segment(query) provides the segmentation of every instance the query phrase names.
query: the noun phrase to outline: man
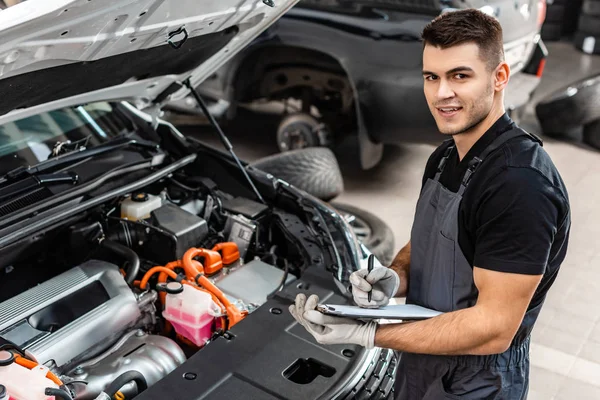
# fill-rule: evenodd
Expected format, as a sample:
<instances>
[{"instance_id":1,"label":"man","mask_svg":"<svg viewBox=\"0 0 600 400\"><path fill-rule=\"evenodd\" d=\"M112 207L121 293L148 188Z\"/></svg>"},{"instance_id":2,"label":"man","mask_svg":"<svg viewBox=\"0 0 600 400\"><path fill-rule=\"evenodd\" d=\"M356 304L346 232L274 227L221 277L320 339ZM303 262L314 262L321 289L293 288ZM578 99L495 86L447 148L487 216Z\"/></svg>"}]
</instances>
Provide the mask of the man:
<instances>
[{"instance_id":1,"label":"man","mask_svg":"<svg viewBox=\"0 0 600 400\"><path fill-rule=\"evenodd\" d=\"M461 10L441 15L424 28L423 72L425 96L440 132L450 138L434 151L427 163L409 243L401 249L390 267L356 271L350 278L355 303L364 307L385 306L391 297L406 297L406 302L444 312L440 316L422 321L398 324L381 324L327 316L315 310L319 298L299 295L289 311L321 344L345 343L396 349L402 353L397 375L396 394L401 399L463 398L468 399L524 399L528 391L530 333L566 253L570 224L568 196L563 181L538 139L517 127L505 113L503 94L510 78L510 68L504 60L502 30L497 20L476 10ZM369 290L373 296L371 302L367 298Z\"/></svg>"}]
</instances>

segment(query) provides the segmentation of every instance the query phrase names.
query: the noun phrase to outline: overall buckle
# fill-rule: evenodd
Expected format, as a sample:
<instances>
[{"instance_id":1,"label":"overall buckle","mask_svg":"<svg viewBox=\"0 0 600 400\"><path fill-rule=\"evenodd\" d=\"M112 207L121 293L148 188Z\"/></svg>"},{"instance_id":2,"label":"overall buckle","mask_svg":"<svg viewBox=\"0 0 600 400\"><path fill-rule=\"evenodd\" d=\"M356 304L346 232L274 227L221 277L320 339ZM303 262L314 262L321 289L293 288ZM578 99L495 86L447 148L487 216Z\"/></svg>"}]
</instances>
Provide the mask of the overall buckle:
<instances>
[{"instance_id":1,"label":"overall buckle","mask_svg":"<svg viewBox=\"0 0 600 400\"><path fill-rule=\"evenodd\" d=\"M478 167L482 162L483 161L482 159L478 157L474 157L469 163L469 165L462 182L462 185L466 187L470 182L472 175Z\"/></svg>"},{"instance_id":2,"label":"overall buckle","mask_svg":"<svg viewBox=\"0 0 600 400\"><path fill-rule=\"evenodd\" d=\"M437 172L442 172L452 151L454 148L454 146L449 146L445 151L443 156L438 165Z\"/></svg>"}]
</instances>

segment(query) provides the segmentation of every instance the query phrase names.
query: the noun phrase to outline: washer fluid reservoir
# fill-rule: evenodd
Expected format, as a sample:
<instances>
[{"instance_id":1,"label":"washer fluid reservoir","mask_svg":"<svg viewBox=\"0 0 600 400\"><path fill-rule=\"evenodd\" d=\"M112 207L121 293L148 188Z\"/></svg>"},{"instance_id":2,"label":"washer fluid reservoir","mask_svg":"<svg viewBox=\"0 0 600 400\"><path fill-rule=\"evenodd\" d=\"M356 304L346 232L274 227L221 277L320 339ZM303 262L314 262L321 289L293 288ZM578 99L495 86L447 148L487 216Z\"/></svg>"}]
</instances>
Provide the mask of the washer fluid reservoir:
<instances>
[{"instance_id":1,"label":"washer fluid reservoir","mask_svg":"<svg viewBox=\"0 0 600 400\"><path fill-rule=\"evenodd\" d=\"M141 192L134 193L121 203L121 218L136 221L142 219L149 218L151 212L161 207L162 205L162 198L154 195Z\"/></svg>"}]
</instances>

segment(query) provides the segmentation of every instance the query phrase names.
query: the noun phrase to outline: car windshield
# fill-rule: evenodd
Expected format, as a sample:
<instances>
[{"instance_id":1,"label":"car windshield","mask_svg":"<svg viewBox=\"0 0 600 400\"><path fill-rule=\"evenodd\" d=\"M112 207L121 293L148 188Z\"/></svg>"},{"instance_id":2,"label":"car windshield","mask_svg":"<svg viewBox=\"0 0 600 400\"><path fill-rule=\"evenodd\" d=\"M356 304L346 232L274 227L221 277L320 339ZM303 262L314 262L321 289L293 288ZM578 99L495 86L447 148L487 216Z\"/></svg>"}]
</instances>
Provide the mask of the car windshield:
<instances>
[{"instance_id":1,"label":"car windshield","mask_svg":"<svg viewBox=\"0 0 600 400\"><path fill-rule=\"evenodd\" d=\"M0 125L0 173L4 173L21 166L31 166L48 159L54 151L67 151L82 146L89 148L105 142L118 135L132 130L132 123L123 113L118 110L116 104L105 102L100 102L54 110Z\"/></svg>"}]
</instances>

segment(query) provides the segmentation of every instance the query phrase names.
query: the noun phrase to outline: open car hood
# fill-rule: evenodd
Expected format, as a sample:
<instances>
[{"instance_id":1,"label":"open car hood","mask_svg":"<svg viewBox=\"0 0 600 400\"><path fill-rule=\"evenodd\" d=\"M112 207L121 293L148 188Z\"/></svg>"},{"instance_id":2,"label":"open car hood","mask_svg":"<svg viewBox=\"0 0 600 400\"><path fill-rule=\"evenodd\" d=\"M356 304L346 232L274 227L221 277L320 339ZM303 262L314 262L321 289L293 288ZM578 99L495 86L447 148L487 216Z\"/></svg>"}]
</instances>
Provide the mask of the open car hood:
<instances>
[{"instance_id":1,"label":"open car hood","mask_svg":"<svg viewBox=\"0 0 600 400\"><path fill-rule=\"evenodd\" d=\"M195 87L256 37L295 4L296 0L243 0L25 0L0 12L0 124L56 108L103 100L130 100L140 109L184 97L188 92L180 83L189 77Z\"/></svg>"}]
</instances>

